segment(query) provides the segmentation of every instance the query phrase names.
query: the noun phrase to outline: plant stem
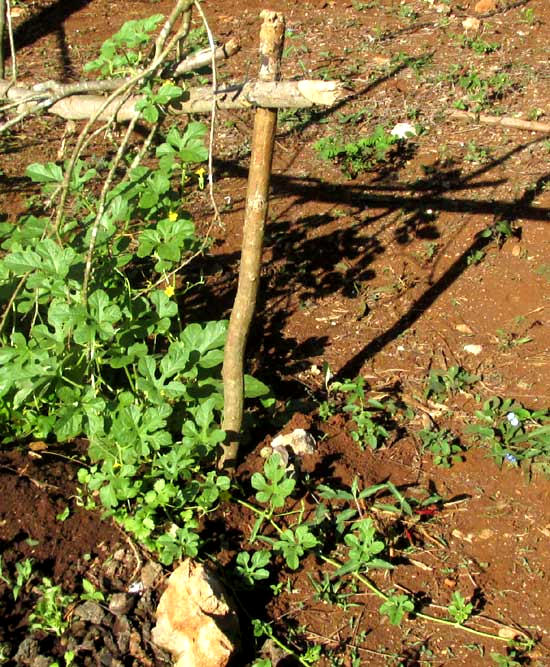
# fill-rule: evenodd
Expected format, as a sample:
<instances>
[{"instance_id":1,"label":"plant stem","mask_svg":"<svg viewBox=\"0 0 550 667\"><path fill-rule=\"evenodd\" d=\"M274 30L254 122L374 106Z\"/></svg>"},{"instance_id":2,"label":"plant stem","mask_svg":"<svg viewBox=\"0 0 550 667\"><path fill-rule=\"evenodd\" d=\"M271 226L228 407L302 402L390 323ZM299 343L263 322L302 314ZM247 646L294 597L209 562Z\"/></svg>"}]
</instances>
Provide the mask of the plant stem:
<instances>
[{"instance_id":1,"label":"plant stem","mask_svg":"<svg viewBox=\"0 0 550 667\"><path fill-rule=\"evenodd\" d=\"M501 641L507 643L510 639L501 636L475 629L465 625L456 623L455 621L444 619L420 612L415 611L413 614L415 618L437 623L459 629L463 630L474 635L488 639ZM369 579L365 576L357 572L351 572L350 574L365 586L378 597L385 601L390 598L384 593ZM336 568L340 568L342 564L335 560L321 554L318 554L319 558L325 562Z\"/></svg>"},{"instance_id":2,"label":"plant stem","mask_svg":"<svg viewBox=\"0 0 550 667\"><path fill-rule=\"evenodd\" d=\"M299 663L305 667L311 667L311 663L306 661L302 659L300 655L296 653L293 649L286 645L280 640L271 632L267 633L268 637L280 648L297 659Z\"/></svg>"},{"instance_id":3,"label":"plant stem","mask_svg":"<svg viewBox=\"0 0 550 667\"><path fill-rule=\"evenodd\" d=\"M270 515L260 509L249 503L241 499L235 499L237 503L238 503L250 510L260 517L269 522L275 529L279 534L282 534L282 530L275 522Z\"/></svg>"}]
</instances>

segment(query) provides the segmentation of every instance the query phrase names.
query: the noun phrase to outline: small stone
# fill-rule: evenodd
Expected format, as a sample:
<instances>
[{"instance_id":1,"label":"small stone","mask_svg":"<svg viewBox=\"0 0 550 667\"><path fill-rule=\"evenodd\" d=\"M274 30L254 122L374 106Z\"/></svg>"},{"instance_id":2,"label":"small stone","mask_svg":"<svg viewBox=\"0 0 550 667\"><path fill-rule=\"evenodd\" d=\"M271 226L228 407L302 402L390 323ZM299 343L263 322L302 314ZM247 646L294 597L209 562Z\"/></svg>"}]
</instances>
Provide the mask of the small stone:
<instances>
[{"instance_id":1,"label":"small stone","mask_svg":"<svg viewBox=\"0 0 550 667\"><path fill-rule=\"evenodd\" d=\"M28 637L23 640L19 646L15 656L13 657L16 664L30 665L37 656L39 648L38 641L30 637Z\"/></svg>"},{"instance_id":2,"label":"small stone","mask_svg":"<svg viewBox=\"0 0 550 667\"><path fill-rule=\"evenodd\" d=\"M109 650L105 646L98 652L97 659L99 660L99 664L105 667L123 667L123 663L119 659L115 658Z\"/></svg>"},{"instance_id":3,"label":"small stone","mask_svg":"<svg viewBox=\"0 0 550 667\"><path fill-rule=\"evenodd\" d=\"M124 593L114 593L109 602L109 610L112 614L116 615L120 615L127 614L132 608L134 604L134 599L131 595Z\"/></svg>"},{"instance_id":4,"label":"small stone","mask_svg":"<svg viewBox=\"0 0 550 667\"><path fill-rule=\"evenodd\" d=\"M281 445L272 448L272 454L276 453L279 454L281 464L286 468L290 467L289 466L289 454L287 449Z\"/></svg>"},{"instance_id":5,"label":"small stone","mask_svg":"<svg viewBox=\"0 0 550 667\"><path fill-rule=\"evenodd\" d=\"M29 12L28 8L19 6L14 6L10 8L11 19L21 18L25 18Z\"/></svg>"},{"instance_id":6,"label":"small stone","mask_svg":"<svg viewBox=\"0 0 550 667\"><path fill-rule=\"evenodd\" d=\"M43 655L37 655L34 659L31 664L31 667L50 667L51 661L51 659Z\"/></svg>"},{"instance_id":7,"label":"small stone","mask_svg":"<svg viewBox=\"0 0 550 667\"><path fill-rule=\"evenodd\" d=\"M152 561L148 561L142 568L140 578L144 588L148 589L157 587L162 580L163 576L163 570L161 565Z\"/></svg>"},{"instance_id":8,"label":"small stone","mask_svg":"<svg viewBox=\"0 0 550 667\"><path fill-rule=\"evenodd\" d=\"M128 652L130 639L130 625L127 617L123 615L116 617L116 618L112 628L116 641L117 647L122 654L126 654Z\"/></svg>"},{"instance_id":9,"label":"small stone","mask_svg":"<svg viewBox=\"0 0 550 667\"><path fill-rule=\"evenodd\" d=\"M281 434L275 437L271 443L272 450L280 452L280 448L286 449L290 449L295 456L302 456L305 454L313 454L316 450L316 443L314 437L308 432L301 428L295 430L288 434Z\"/></svg>"},{"instance_id":10,"label":"small stone","mask_svg":"<svg viewBox=\"0 0 550 667\"><path fill-rule=\"evenodd\" d=\"M509 641L516 639L521 634L517 629L510 627L505 626L500 628L498 632L498 636Z\"/></svg>"},{"instance_id":11,"label":"small stone","mask_svg":"<svg viewBox=\"0 0 550 667\"><path fill-rule=\"evenodd\" d=\"M470 30L476 32L479 30L481 24L480 20L474 17L467 17L462 23L463 28L467 31Z\"/></svg>"},{"instance_id":12,"label":"small stone","mask_svg":"<svg viewBox=\"0 0 550 667\"><path fill-rule=\"evenodd\" d=\"M492 529L487 528L480 531L479 535L479 539L484 540L492 539L493 538L495 533Z\"/></svg>"},{"instance_id":13,"label":"small stone","mask_svg":"<svg viewBox=\"0 0 550 667\"><path fill-rule=\"evenodd\" d=\"M402 123L397 123L393 128L390 133L391 135L396 137L400 139L406 139L412 136L416 136L417 134L415 127L409 123L404 122Z\"/></svg>"},{"instance_id":14,"label":"small stone","mask_svg":"<svg viewBox=\"0 0 550 667\"><path fill-rule=\"evenodd\" d=\"M262 447L260 451L260 456L265 459L269 458L272 454L273 452L272 448L268 445L263 447Z\"/></svg>"},{"instance_id":15,"label":"small stone","mask_svg":"<svg viewBox=\"0 0 550 667\"><path fill-rule=\"evenodd\" d=\"M123 548L117 549L113 555L113 559L120 562L124 561L126 554L125 550Z\"/></svg>"},{"instance_id":16,"label":"small stone","mask_svg":"<svg viewBox=\"0 0 550 667\"><path fill-rule=\"evenodd\" d=\"M260 655L271 661L272 667L282 667L288 656L287 652L279 647L272 639L267 639L263 644L260 650Z\"/></svg>"},{"instance_id":17,"label":"small stone","mask_svg":"<svg viewBox=\"0 0 550 667\"><path fill-rule=\"evenodd\" d=\"M480 14L488 12L493 11L497 8L497 4L496 0L478 0L474 7L474 11Z\"/></svg>"},{"instance_id":18,"label":"small stone","mask_svg":"<svg viewBox=\"0 0 550 667\"><path fill-rule=\"evenodd\" d=\"M458 324L455 329L461 333L468 335L473 335L473 332L471 328L466 324Z\"/></svg>"},{"instance_id":19,"label":"small stone","mask_svg":"<svg viewBox=\"0 0 550 667\"><path fill-rule=\"evenodd\" d=\"M130 594L140 594L142 593L144 589L144 584L140 581L136 581L138 582L133 582L128 586L127 591Z\"/></svg>"},{"instance_id":20,"label":"small stone","mask_svg":"<svg viewBox=\"0 0 550 667\"><path fill-rule=\"evenodd\" d=\"M98 603L92 600L87 600L75 608L74 613L75 616L83 621L87 621L96 625L100 625L104 619L105 615L104 611Z\"/></svg>"},{"instance_id":21,"label":"small stone","mask_svg":"<svg viewBox=\"0 0 550 667\"><path fill-rule=\"evenodd\" d=\"M483 349L481 345L469 344L464 346L464 351L468 353L476 356L480 354L482 350Z\"/></svg>"}]
</instances>

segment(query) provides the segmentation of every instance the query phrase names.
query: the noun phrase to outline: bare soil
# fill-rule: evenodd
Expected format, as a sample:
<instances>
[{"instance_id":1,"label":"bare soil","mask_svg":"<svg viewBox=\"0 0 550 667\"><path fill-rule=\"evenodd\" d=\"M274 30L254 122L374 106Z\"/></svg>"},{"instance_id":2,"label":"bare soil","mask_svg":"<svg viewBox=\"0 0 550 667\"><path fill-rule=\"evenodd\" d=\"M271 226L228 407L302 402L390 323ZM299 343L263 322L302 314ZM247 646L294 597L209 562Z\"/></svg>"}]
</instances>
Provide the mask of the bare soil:
<instances>
[{"instance_id":1,"label":"bare soil","mask_svg":"<svg viewBox=\"0 0 550 667\"><path fill-rule=\"evenodd\" d=\"M549 3L498 1L494 10L476 14L473 1L350 2L273 0L268 8L284 12L288 28L283 73L284 78L340 78L350 95L333 109L281 115L276 145L260 302L249 346L250 369L273 387L286 418L257 427L238 474L243 484L263 465L258 451L280 427L307 426L317 436L319 450L302 461L312 481L348 486L357 475L364 486L388 480L416 498L437 493L445 500L410 525L382 513L375 520L393 535L396 570L372 575L380 587L416 595L433 614L448 604L455 590L474 602L480 628L497 635L506 626L535 639L535 647L520 660L539 667L550 664L550 608L547 589L550 572L550 489L545 472L508 463L498 468L488 450L465 432L475 420L476 396L515 398L530 409L548 408L550 363L550 136L453 118L453 103L468 96L450 72L487 78L506 73L508 83L501 94L494 83L484 112L550 123ZM153 612L165 576L160 569L143 595L130 595L127 588L140 577L148 558L116 527L78 505L74 469L66 449L33 450L28 445L4 446L0 455L0 549L6 567L32 557L36 570L70 593L80 591L83 576L108 595L122 593L127 604L122 613L102 603L103 617L72 618L71 629L60 639L28 631L33 589L25 589L16 603L9 588L0 581L0 643L5 664L38 664L36 655L58 660L69 647L77 651L77 665L164 665L166 658L148 641ZM281 570L282 591L242 596L244 639L237 666L254 659L253 639L245 614L273 622L276 633L302 653L311 644L323 645L322 665L492 665L491 652L507 653L504 643L468 634L458 628L409 619L396 628L378 614L379 600L367 591L357 589L346 609L320 601L312 584L328 567L310 557L296 575ZM170 10L171 2L102 0L56 1L17 2L16 41L20 79L24 82L79 79L82 64L94 56L100 44L126 20ZM216 152L216 192L225 228L217 230L212 256L191 270L205 273L205 283L180 300L182 309L202 319L227 317L235 290L253 114L219 113ZM326 397L321 369L326 361L337 378L365 377L371 396L389 396L412 407L413 420L382 449L362 451L350 436L351 422L340 414L323 421L317 407ZM29 162L55 160L65 124L45 115L0 140L0 197L3 212L14 218L34 191L22 173ZM317 139L334 134L355 138L370 134L378 123L390 128L400 122L418 123L422 132L380 167L348 179L336 165L321 160L312 146ZM256 72L261 1L219 0L204 5L218 40L239 37L242 51L219 68L223 79L240 81ZM462 461L447 469L435 466L415 434L427 421L457 432L465 449ZM459 366L482 379L445 400L451 412L439 411L424 393L429 372ZM241 509L224 508L221 518L229 538L218 560L223 565L232 562L255 519ZM510 223L514 234L502 237L479 234L502 220ZM207 198L193 200L197 222L207 225L210 214ZM491 53L478 53L462 36L500 45ZM465 32L462 23L470 15L482 20L478 32ZM57 518L68 505L68 519ZM473 355L465 345L480 346Z\"/></svg>"}]
</instances>

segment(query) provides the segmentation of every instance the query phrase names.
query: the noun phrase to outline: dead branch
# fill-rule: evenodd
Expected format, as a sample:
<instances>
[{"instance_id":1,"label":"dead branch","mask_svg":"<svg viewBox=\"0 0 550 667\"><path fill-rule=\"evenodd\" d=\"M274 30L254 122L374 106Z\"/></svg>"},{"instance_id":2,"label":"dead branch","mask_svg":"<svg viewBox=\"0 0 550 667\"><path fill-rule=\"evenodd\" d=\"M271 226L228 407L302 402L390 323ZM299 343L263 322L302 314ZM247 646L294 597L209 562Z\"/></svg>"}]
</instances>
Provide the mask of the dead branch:
<instances>
[{"instance_id":1,"label":"dead branch","mask_svg":"<svg viewBox=\"0 0 550 667\"><path fill-rule=\"evenodd\" d=\"M479 123L493 125L497 125L530 131L546 133L550 133L550 124L534 121L529 121L511 117L501 117L460 110L451 110L451 116L453 117L470 120Z\"/></svg>"},{"instance_id":2,"label":"dead branch","mask_svg":"<svg viewBox=\"0 0 550 667\"><path fill-rule=\"evenodd\" d=\"M11 59L12 77L12 81L16 82L17 76L17 66L15 46L13 28L12 21L11 0L6 0L5 4L6 14L6 20L8 32L8 37L10 48Z\"/></svg>"},{"instance_id":3,"label":"dead branch","mask_svg":"<svg viewBox=\"0 0 550 667\"><path fill-rule=\"evenodd\" d=\"M0 77L4 78L5 74L4 41L5 32L6 10L6 0L0 0Z\"/></svg>"},{"instance_id":4,"label":"dead branch","mask_svg":"<svg viewBox=\"0 0 550 667\"><path fill-rule=\"evenodd\" d=\"M338 81L303 80L276 82L250 81L241 86L229 86L214 94L219 109L282 108L309 108L316 105L331 106L343 96L343 87ZM100 95L70 95L52 103L43 93L37 93L34 89L0 80L0 96L11 101L21 101L17 107L21 114L45 111L68 120L83 120L94 116L105 103L106 98ZM169 110L176 114L211 113L213 96L211 87L198 87L190 90L188 99L178 103L177 107ZM131 121L137 113L135 106L142 96L131 96L120 108L116 114L116 122ZM98 117L100 121L112 118L118 104L114 102L104 108Z\"/></svg>"},{"instance_id":5,"label":"dead branch","mask_svg":"<svg viewBox=\"0 0 550 667\"><path fill-rule=\"evenodd\" d=\"M226 434L223 451L218 464L220 468L234 469L242 436L244 393L244 363L246 344L255 309L259 284L265 222L267 216L272 159L277 121L277 110L270 108L258 108L255 113L243 232L242 248L237 291L229 323L222 372L224 392L224 410L222 427ZM263 21L260 34L260 63L259 79L263 83L275 82L279 77L284 38L284 18L282 14L264 10L261 14Z\"/></svg>"},{"instance_id":6,"label":"dead branch","mask_svg":"<svg viewBox=\"0 0 550 667\"><path fill-rule=\"evenodd\" d=\"M128 82L130 78L114 78L103 80L83 81L65 84L51 80L35 84L32 88L32 94L39 93L46 93L52 96L67 97L72 95L111 92ZM212 60L212 50L207 48L193 54L186 58L177 65L173 72L168 71L167 76L174 78L179 78L185 74L210 64ZM214 58L218 61L229 58L241 49L236 39L232 39L223 45L215 49ZM0 79L0 86L3 84Z\"/></svg>"},{"instance_id":7,"label":"dead branch","mask_svg":"<svg viewBox=\"0 0 550 667\"><path fill-rule=\"evenodd\" d=\"M15 100L10 104L5 104L0 111L6 111L12 108L19 107L19 113L0 126L0 133L19 123L30 115L44 112L66 98L77 95L114 92L121 88L130 81L130 78L118 78L105 80L83 81L66 84L51 80L35 84L29 89L25 87L13 86L16 77L14 71L11 82L3 81L4 73L0 78L0 98ZM185 74L203 66L232 57L241 47L236 39L232 39L223 45L214 49L208 48L192 54L179 63L173 70L167 69L167 75L175 79L180 78ZM99 97L94 100L84 100L89 109L89 113L74 115L74 101L70 100L69 108L62 104L50 112L68 120L86 119L93 115L97 106ZM179 44L187 28L188 21L183 24L178 34ZM113 109L109 109L100 120L104 120ZM122 118L116 120L131 120L131 118Z\"/></svg>"},{"instance_id":8,"label":"dead branch","mask_svg":"<svg viewBox=\"0 0 550 667\"><path fill-rule=\"evenodd\" d=\"M211 64L212 56L212 50L208 48L197 52L189 56L178 65L176 67L174 71L173 76L177 78L184 74ZM217 63L232 56L240 50L240 45L236 39L232 38L223 45L216 48L214 56Z\"/></svg>"}]
</instances>

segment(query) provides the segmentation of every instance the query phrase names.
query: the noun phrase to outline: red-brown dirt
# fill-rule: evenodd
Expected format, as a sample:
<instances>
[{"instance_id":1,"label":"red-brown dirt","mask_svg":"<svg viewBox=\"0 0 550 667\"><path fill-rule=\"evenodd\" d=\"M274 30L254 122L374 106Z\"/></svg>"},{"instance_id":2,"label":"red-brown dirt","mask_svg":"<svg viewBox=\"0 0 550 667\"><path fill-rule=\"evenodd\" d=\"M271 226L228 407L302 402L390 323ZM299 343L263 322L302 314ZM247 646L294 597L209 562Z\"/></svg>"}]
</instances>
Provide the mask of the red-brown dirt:
<instances>
[{"instance_id":1,"label":"red-brown dirt","mask_svg":"<svg viewBox=\"0 0 550 667\"><path fill-rule=\"evenodd\" d=\"M478 627L494 635L508 627L536 640L521 664L550 665L550 610L546 585L550 571L550 491L545 470L495 465L488 448L467 435L467 426L475 422L476 396L514 398L532 410L549 407L550 208L549 135L461 120L450 115L455 102L468 95L450 74L506 75L510 84L487 104L486 112L550 123L550 99L547 37L550 7L546 2L497 2L495 11L475 13L473 1L294 2L279 0L268 7L286 14L287 30L283 77L342 79L350 95L335 108L281 115L275 151L260 300L248 351L251 371L272 386L292 426L307 426L317 435L318 452L304 458L303 467L314 482L350 485L357 475L363 487L390 480L410 497L442 496L436 510L410 523L382 511L374 515L379 528L392 536L396 570L371 574L379 587L418 596L436 616L458 590L473 603L481 618ZM32 557L42 573L72 594L86 577L107 594L125 592L142 567L143 554L119 529L77 505L74 464L65 462L66 449L38 453L5 444L0 455L0 543L4 565ZM280 572L281 593L243 596L246 612L272 622L276 634L300 652L317 643L323 647L322 665L464 665L518 664L493 661L490 652L506 653L506 644L413 617L397 628L377 612L381 602L365 588L353 588L348 608L320 601L312 581L332 569L310 556L298 573ZM171 10L171 2L100 0L51 2L17 2L16 41L20 80L26 82L79 79L82 65L96 54L100 44L126 20ZM196 320L227 317L235 293L253 113L219 113L215 152L216 197L222 208L223 229L216 229L212 256L190 270L205 274L205 282L179 301ZM390 397L411 407L409 425L381 449L362 451L350 436L351 421L339 414L322 421L317 404L327 398L320 370L325 362L338 379L364 377L371 397ZM157 591L154 586L138 608L124 616L129 627L121 631L114 615L81 628L71 646L86 645L75 664L164 664L165 657L151 648L149 634ZM22 172L33 161L55 160L64 123L44 115L0 138L0 199L4 213L14 218L34 191ZM422 131L393 159L350 180L336 165L321 160L312 144L328 135L366 136L380 123L390 128L399 122L417 123ZM238 81L255 76L261 1L220 1L203 5L218 40L238 37L242 51L220 67L221 78ZM32 664L38 653L59 660L67 645L41 637L28 658L15 653L27 635L25 595L15 604L8 587L0 581L1 655L5 664ZM427 422L452 429L464 443L464 460L447 469L436 466L415 435ZM455 366L464 368L481 380L446 399L446 414L425 397L429 372ZM239 473L243 483L263 464L258 451L281 424L258 425ZM222 511L226 533L245 539L255 519L242 508ZM206 228L210 218L209 201L198 196L191 201L197 221ZM479 233L502 220L511 223L514 234L498 238ZM253 638L245 621L245 648L236 665L254 661ZM239 547L235 538L218 557L223 565L231 561ZM478 53L466 40L499 44L492 53ZM478 32L465 32L461 23L472 15L482 21ZM56 518L68 505L71 511L66 522ZM418 59L409 67L403 55Z\"/></svg>"}]
</instances>

